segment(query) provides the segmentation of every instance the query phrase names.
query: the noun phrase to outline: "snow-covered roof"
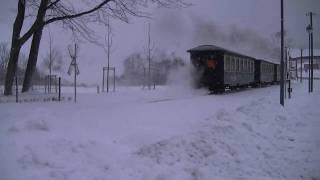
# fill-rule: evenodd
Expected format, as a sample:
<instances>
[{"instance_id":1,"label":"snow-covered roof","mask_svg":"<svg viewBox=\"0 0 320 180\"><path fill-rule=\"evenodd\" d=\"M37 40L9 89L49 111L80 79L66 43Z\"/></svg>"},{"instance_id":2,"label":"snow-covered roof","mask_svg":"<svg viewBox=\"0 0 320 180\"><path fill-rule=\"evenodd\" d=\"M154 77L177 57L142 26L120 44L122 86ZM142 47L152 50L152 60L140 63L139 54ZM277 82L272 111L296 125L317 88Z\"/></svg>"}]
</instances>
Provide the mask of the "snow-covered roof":
<instances>
[{"instance_id":1,"label":"snow-covered roof","mask_svg":"<svg viewBox=\"0 0 320 180\"><path fill-rule=\"evenodd\" d=\"M215 45L201 45L199 46L198 46L194 48L188 50L186 51L190 53L193 52L197 52L212 51L217 51L217 50L226 52L237 55L247 57L252 58L252 57L245 55L242 54L234 51L229 50L225 48L220 47Z\"/></svg>"}]
</instances>

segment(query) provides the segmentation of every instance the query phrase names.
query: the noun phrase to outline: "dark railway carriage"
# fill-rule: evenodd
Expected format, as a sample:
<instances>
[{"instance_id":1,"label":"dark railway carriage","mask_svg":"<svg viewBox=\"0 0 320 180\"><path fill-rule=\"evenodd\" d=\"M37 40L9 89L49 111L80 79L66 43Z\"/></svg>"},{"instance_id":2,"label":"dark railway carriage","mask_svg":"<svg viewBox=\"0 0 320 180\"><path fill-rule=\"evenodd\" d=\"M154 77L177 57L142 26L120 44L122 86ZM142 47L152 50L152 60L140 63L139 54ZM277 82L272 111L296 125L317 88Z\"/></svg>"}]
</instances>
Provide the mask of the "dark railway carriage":
<instances>
[{"instance_id":1,"label":"dark railway carriage","mask_svg":"<svg viewBox=\"0 0 320 180\"><path fill-rule=\"evenodd\" d=\"M276 83L276 84L280 82L280 65L278 64L274 64L274 83Z\"/></svg>"},{"instance_id":2,"label":"dark railway carriage","mask_svg":"<svg viewBox=\"0 0 320 180\"><path fill-rule=\"evenodd\" d=\"M231 88L236 87L246 86L254 84L255 80L254 75L255 70L254 63L254 59L250 57L215 46L211 45L204 45L188 50L191 57L191 61L197 70L199 74L200 78L198 82L200 86L207 86L210 90L219 91L223 90L227 87Z\"/></svg>"},{"instance_id":3,"label":"dark railway carriage","mask_svg":"<svg viewBox=\"0 0 320 180\"><path fill-rule=\"evenodd\" d=\"M255 60L255 84L257 85L262 84L272 84L275 80L275 70L274 68L275 64L273 63L262 60Z\"/></svg>"}]
</instances>

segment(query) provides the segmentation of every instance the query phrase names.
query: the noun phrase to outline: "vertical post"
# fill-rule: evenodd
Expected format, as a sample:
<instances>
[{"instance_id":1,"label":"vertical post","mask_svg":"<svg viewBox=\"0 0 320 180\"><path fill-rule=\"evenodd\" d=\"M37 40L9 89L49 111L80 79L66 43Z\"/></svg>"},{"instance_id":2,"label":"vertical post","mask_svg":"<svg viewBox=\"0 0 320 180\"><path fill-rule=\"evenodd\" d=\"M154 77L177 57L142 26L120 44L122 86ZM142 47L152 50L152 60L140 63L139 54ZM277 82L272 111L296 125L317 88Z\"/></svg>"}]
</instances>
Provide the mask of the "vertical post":
<instances>
[{"instance_id":1,"label":"vertical post","mask_svg":"<svg viewBox=\"0 0 320 180\"><path fill-rule=\"evenodd\" d=\"M16 103L18 103L18 79L16 75L15 79L16 91Z\"/></svg>"},{"instance_id":2,"label":"vertical post","mask_svg":"<svg viewBox=\"0 0 320 180\"><path fill-rule=\"evenodd\" d=\"M55 74L55 92L56 94L58 90L57 87L57 76Z\"/></svg>"},{"instance_id":3,"label":"vertical post","mask_svg":"<svg viewBox=\"0 0 320 180\"><path fill-rule=\"evenodd\" d=\"M115 72L115 68L114 66L114 70L113 77L114 75L113 84L113 90L115 93L115 87L116 79Z\"/></svg>"},{"instance_id":4,"label":"vertical post","mask_svg":"<svg viewBox=\"0 0 320 180\"><path fill-rule=\"evenodd\" d=\"M310 37L311 53L311 90L309 91L313 92L313 21L312 17L313 19L313 14L314 13L310 12L310 20L311 30Z\"/></svg>"},{"instance_id":5,"label":"vertical post","mask_svg":"<svg viewBox=\"0 0 320 180\"><path fill-rule=\"evenodd\" d=\"M302 63L303 49L301 49L300 56L301 54L300 59L300 69L301 67L300 72L300 81L302 84L302 67L303 69L302 65L303 67Z\"/></svg>"},{"instance_id":6,"label":"vertical post","mask_svg":"<svg viewBox=\"0 0 320 180\"><path fill-rule=\"evenodd\" d=\"M47 92L47 79L46 81L47 77L46 75L44 79L44 83L45 95Z\"/></svg>"},{"instance_id":7,"label":"vertical post","mask_svg":"<svg viewBox=\"0 0 320 180\"><path fill-rule=\"evenodd\" d=\"M108 63L107 72L107 92L109 92L109 65Z\"/></svg>"},{"instance_id":8,"label":"vertical post","mask_svg":"<svg viewBox=\"0 0 320 180\"><path fill-rule=\"evenodd\" d=\"M108 37L107 42L107 59L108 57L107 62L107 92L109 92L109 78L110 62L110 56L111 42L110 35L111 31L110 24L109 16L108 15L107 22L108 27L107 31L108 29L108 33L107 37L108 35L107 39Z\"/></svg>"},{"instance_id":9,"label":"vertical post","mask_svg":"<svg viewBox=\"0 0 320 180\"><path fill-rule=\"evenodd\" d=\"M281 55L280 72L280 103L283 107L284 105L284 65L283 58L284 42L284 21L283 4L283 0L281 0Z\"/></svg>"},{"instance_id":10,"label":"vertical post","mask_svg":"<svg viewBox=\"0 0 320 180\"><path fill-rule=\"evenodd\" d=\"M48 88L48 92L51 93L51 86L52 84L51 85L52 81L51 83L52 68L52 39L50 31L50 28L49 30L49 77Z\"/></svg>"},{"instance_id":11,"label":"vertical post","mask_svg":"<svg viewBox=\"0 0 320 180\"><path fill-rule=\"evenodd\" d=\"M287 96L287 90L286 92L287 86L288 73L287 58L287 47L285 47L285 52L284 65L284 69L285 67L284 72L284 77L285 75L284 79L285 77L284 82L284 97L286 100Z\"/></svg>"},{"instance_id":12,"label":"vertical post","mask_svg":"<svg viewBox=\"0 0 320 180\"><path fill-rule=\"evenodd\" d=\"M148 25L148 88L150 91L151 87L151 66L150 68L151 64L151 49L150 44L151 46L150 33L150 22Z\"/></svg>"},{"instance_id":13,"label":"vertical post","mask_svg":"<svg viewBox=\"0 0 320 180\"><path fill-rule=\"evenodd\" d=\"M58 80L58 90L59 88L58 93L58 100L61 101L61 77L59 77Z\"/></svg>"},{"instance_id":14,"label":"vertical post","mask_svg":"<svg viewBox=\"0 0 320 180\"><path fill-rule=\"evenodd\" d=\"M310 94L311 90L311 69L310 71L311 67L311 47L310 43L311 45L311 40L310 33L308 33L308 39L309 37L308 41L309 45L308 49L309 47L308 51L309 49L308 53L309 51L308 58L308 91Z\"/></svg>"},{"instance_id":15,"label":"vertical post","mask_svg":"<svg viewBox=\"0 0 320 180\"><path fill-rule=\"evenodd\" d=\"M290 100L291 96L291 90L292 92L291 83L291 79L289 79L288 82L289 86L288 84L288 97Z\"/></svg>"},{"instance_id":16,"label":"vertical post","mask_svg":"<svg viewBox=\"0 0 320 180\"><path fill-rule=\"evenodd\" d=\"M104 92L104 82L105 72L105 68L103 66L103 71L102 84L102 92Z\"/></svg>"},{"instance_id":17,"label":"vertical post","mask_svg":"<svg viewBox=\"0 0 320 180\"><path fill-rule=\"evenodd\" d=\"M143 67L143 90L145 88L145 84L146 74L146 69L147 68Z\"/></svg>"},{"instance_id":18,"label":"vertical post","mask_svg":"<svg viewBox=\"0 0 320 180\"><path fill-rule=\"evenodd\" d=\"M100 92L99 85L97 85L97 94L101 93Z\"/></svg>"},{"instance_id":19,"label":"vertical post","mask_svg":"<svg viewBox=\"0 0 320 180\"><path fill-rule=\"evenodd\" d=\"M298 58L295 58L295 65L296 73L295 71L296 79L297 81L298 79Z\"/></svg>"},{"instance_id":20,"label":"vertical post","mask_svg":"<svg viewBox=\"0 0 320 180\"><path fill-rule=\"evenodd\" d=\"M76 78L77 74L75 73L77 73L76 69L77 65L76 58L77 60L77 47L75 43L75 54L74 59L75 63L74 68L74 101L76 104L76 85L77 79Z\"/></svg>"}]
</instances>

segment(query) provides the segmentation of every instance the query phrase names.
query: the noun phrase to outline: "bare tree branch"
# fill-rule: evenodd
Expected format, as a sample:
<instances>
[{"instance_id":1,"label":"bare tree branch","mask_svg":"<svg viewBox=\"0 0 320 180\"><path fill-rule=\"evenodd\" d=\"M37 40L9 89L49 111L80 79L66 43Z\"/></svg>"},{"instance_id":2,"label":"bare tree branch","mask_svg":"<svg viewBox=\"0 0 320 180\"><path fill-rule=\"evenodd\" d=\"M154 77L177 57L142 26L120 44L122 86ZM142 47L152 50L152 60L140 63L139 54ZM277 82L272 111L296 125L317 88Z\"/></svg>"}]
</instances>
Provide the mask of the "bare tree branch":
<instances>
[{"instance_id":1,"label":"bare tree branch","mask_svg":"<svg viewBox=\"0 0 320 180\"><path fill-rule=\"evenodd\" d=\"M112 0L104 0L103 2L91 9L86 11L81 12L77 14L66 15L64 16L54 18L47 20L44 24L44 25L52 23L56 21L67 19L71 19L83 16L91 13L94 12L99 9L106 4Z\"/></svg>"}]
</instances>

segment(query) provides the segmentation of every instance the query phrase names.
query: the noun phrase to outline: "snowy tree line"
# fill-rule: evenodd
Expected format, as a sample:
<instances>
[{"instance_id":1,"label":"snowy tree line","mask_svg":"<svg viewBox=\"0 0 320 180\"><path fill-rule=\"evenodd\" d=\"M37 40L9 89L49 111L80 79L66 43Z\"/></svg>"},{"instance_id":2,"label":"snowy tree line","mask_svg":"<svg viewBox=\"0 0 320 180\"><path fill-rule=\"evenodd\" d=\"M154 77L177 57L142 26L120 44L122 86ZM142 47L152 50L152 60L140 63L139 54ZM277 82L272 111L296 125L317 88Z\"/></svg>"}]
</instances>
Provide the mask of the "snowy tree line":
<instances>
[{"instance_id":1,"label":"snowy tree line","mask_svg":"<svg viewBox=\"0 0 320 180\"><path fill-rule=\"evenodd\" d=\"M60 51L56 48L52 48L51 52L47 52L43 58L42 62L40 65L40 67L36 67L33 78L34 80L33 84L38 84L44 81L45 77L49 70L51 64L52 71L55 73L58 73L63 71L64 61L63 62L63 57ZM9 60L9 54L10 52L8 43L4 42L0 42L0 85L4 85L4 82L7 68ZM28 57L24 53L20 53L19 58L19 63L17 64L17 68L16 75L20 84L21 84L26 70Z\"/></svg>"},{"instance_id":2,"label":"snowy tree line","mask_svg":"<svg viewBox=\"0 0 320 180\"><path fill-rule=\"evenodd\" d=\"M168 79L170 72L176 70L180 67L185 66L185 62L182 58L177 56L173 53L168 55L166 52L160 50L156 50L153 55L151 62L151 81L158 85L162 85L166 83ZM147 81L148 73L148 62L147 58L145 54L141 52L137 52L128 56L124 61L124 71L122 75L118 79L120 84L129 85L140 85Z\"/></svg>"}]
</instances>

